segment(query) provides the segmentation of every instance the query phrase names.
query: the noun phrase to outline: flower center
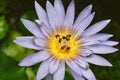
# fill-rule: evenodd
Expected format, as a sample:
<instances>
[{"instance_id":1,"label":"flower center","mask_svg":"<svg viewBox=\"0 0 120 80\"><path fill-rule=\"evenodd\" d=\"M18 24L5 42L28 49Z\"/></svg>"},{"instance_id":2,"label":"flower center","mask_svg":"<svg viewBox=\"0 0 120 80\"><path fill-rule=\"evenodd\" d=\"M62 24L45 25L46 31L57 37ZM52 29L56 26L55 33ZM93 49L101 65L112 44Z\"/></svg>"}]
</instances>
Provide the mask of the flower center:
<instances>
[{"instance_id":1,"label":"flower center","mask_svg":"<svg viewBox=\"0 0 120 80\"><path fill-rule=\"evenodd\" d=\"M47 48L49 49L49 53L55 58L62 60L67 59L73 59L81 53L80 48L82 48L82 47L81 43L77 41L80 37L80 36L75 37L74 34L76 32L71 29L67 30L67 29L63 27L64 28L59 27L61 28L57 28L54 32L53 30L52 33L51 32L49 38L47 38Z\"/></svg>"},{"instance_id":2,"label":"flower center","mask_svg":"<svg viewBox=\"0 0 120 80\"><path fill-rule=\"evenodd\" d=\"M58 42L57 47L57 48L59 51L60 52L65 53L65 54L70 52L70 48L71 48L69 44L70 39L71 35L65 35L61 36L58 34L56 35L55 36Z\"/></svg>"}]
</instances>

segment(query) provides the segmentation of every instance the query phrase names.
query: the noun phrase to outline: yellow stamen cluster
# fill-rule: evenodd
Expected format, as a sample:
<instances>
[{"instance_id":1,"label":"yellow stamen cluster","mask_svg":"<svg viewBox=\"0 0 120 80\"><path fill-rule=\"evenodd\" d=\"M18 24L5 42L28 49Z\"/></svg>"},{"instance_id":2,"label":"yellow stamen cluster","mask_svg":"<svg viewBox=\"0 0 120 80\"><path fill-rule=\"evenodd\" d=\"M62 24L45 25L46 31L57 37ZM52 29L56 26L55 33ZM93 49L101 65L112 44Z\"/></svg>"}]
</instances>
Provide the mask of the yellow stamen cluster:
<instances>
[{"instance_id":1,"label":"yellow stamen cluster","mask_svg":"<svg viewBox=\"0 0 120 80\"><path fill-rule=\"evenodd\" d=\"M61 28L58 28L50 33L50 35L47 39L47 43L46 47L49 49L49 53L55 58L60 60L69 59L67 60L73 59L78 55L81 53L80 48L83 46L80 44L81 43L77 41L80 36L75 37L74 34L76 32L71 29L69 29L69 30L63 27L59 27Z\"/></svg>"}]
</instances>

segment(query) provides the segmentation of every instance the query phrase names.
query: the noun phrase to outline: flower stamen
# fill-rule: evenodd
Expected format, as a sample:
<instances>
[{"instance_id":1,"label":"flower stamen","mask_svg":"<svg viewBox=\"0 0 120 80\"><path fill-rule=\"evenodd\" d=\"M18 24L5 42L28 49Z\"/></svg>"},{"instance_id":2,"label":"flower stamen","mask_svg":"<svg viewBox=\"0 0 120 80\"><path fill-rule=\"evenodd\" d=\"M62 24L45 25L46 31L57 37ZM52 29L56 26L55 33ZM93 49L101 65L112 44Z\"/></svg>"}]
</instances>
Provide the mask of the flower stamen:
<instances>
[{"instance_id":1,"label":"flower stamen","mask_svg":"<svg viewBox=\"0 0 120 80\"><path fill-rule=\"evenodd\" d=\"M79 53L80 55L79 48L81 48L81 45L78 44L76 38L78 37L76 37L72 34L70 33L74 33L72 30L72 29L67 30L66 28L60 27L58 28L54 31L51 33L50 32L51 35L52 36L47 39L48 45L47 45L50 52L53 56L53 57L58 58L61 60L67 59L71 59L75 58Z\"/></svg>"}]
</instances>

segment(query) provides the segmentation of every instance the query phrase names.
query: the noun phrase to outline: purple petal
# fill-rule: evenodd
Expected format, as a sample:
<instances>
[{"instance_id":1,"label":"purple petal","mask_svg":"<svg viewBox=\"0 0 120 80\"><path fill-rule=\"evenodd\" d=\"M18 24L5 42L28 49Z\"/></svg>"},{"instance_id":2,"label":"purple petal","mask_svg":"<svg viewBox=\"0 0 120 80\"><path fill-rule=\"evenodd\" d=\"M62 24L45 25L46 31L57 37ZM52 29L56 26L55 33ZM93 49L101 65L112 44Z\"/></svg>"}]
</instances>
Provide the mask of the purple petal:
<instances>
[{"instance_id":1,"label":"purple petal","mask_svg":"<svg viewBox=\"0 0 120 80\"><path fill-rule=\"evenodd\" d=\"M92 5L90 5L88 6L82 10L78 17L77 18L73 26L74 27L76 27L74 28L78 27L79 24L90 14L92 9Z\"/></svg>"},{"instance_id":2,"label":"purple petal","mask_svg":"<svg viewBox=\"0 0 120 80\"><path fill-rule=\"evenodd\" d=\"M41 23L41 27L40 28L44 36L48 37L49 36L49 32L53 30L52 29L48 27L43 23Z\"/></svg>"},{"instance_id":3,"label":"purple petal","mask_svg":"<svg viewBox=\"0 0 120 80\"><path fill-rule=\"evenodd\" d=\"M76 73L71 69L70 70L75 80L85 80L83 76L81 76Z\"/></svg>"},{"instance_id":4,"label":"purple petal","mask_svg":"<svg viewBox=\"0 0 120 80\"><path fill-rule=\"evenodd\" d=\"M45 24L39 20L35 20L36 23L38 24L41 31L45 37L47 37L49 32L52 30L52 29Z\"/></svg>"},{"instance_id":5,"label":"purple petal","mask_svg":"<svg viewBox=\"0 0 120 80\"><path fill-rule=\"evenodd\" d=\"M29 20L23 19L21 19L22 22L29 31L33 34L38 37L41 37L42 35L42 34L38 25L35 23Z\"/></svg>"},{"instance_id":6,"label":"purple petal","mask_svg":"<svg viewBox=\"0 0 120 80\"><path fill-rule=\"evenodd\" d=\"M33 41L34 37L30 36L31 37L26 36L28 37L17 37L16 40L14 40L15 43L26 48L29 48L37 50L41 50L42 48L36 45L35 45Z\"/></svg>"},{"instance_id":7,"label":"purple petal","mask_svg":"<svg viewBox=\"0 0 120 80\"><path fill-rule=\"evenodd\" d=\"M66 62L70 69L71 69L76 73L80 75L82 75L80 69L80 67L73 61L67 61L66 59Z\"/></svg>"},{"instance_id":8,"label":"purple petal","mask_svg":"<svg viewBox=\"0 0 120 80\"><path fill-rule=\"evenodd\" d=\"M46 8L48 17L49 19L50 24L53 29L55 29L56 26L58 26L58 18L57 13L55 9L51 3L50 4L49 0L47 0Z\"/></svg>"},{"instance_id":9,"label":"purple petal","mask_svg":"<svg viewBox=\"0 0 120 80\"><path fill-rule=\"evenodd\" d=\"M90 66L89 65L86 61L79 57L80 58L76 58L74 62L80 66L81 67L85 69L86 69Z\"/></svg>"},{"instance_id":10,"label":"purple petal","mask_svg":"<svg viewBox=\"0 0 120 80\"><path fill-rule=\"evenodd\" d=\"M80 40L80 41L84 42L84 46L89 45L97 44L101 42L99 41L104 41L109 39L109 38L113 36L114 35L108 34L101 33L93 35L84 37L83 36ZM79 40L78 40L78 41L79 41Z\"/></svg>"},{"instance_id":11,"label":"purple petal","mask_svg":"<svg viewBox=\"0 0 120 80\"><path fill-rule=\"evenodd\" d=\"M111 34L100 33L98 34L92 35L84 37L84 35L81 40L85 41L84 40L90 41L93 40L104 40L104 41L108 39L114 35Z\"/></svg>"},{"instance_id":12,"label":"purple petal","mask_svg":"<svg viewBox=\"0 0 120 80\"><path fill-rule=\"evenodd\" d=\"M95 13L94 12L87 17L79 24L77 28L75 28L77 31L76 35L79 35L86 29L93 19Z\"/></svg>"},{"instance_id":13,"label":"purple petal","mask_svg":"<svg viewBox=\"0 0 120 80\"><path fill-rule=\"evenodd\" d=\"M92 53L99 54L107 54L112 53L117 51L119 50L115 48L110 46L99 44L95 44L97 45L91 45L86 47L94 52Z\"/></svg>"},{"instance_id":14,"label":"purple petal","mask_svg":"<svg viewBox=\"0 0 120 80\"><path fill-rule=\"evenodd\" d=\"M87 56L89 56L94 52L92 50L86 49L84 47L84 50L83 48L81 52L83 52L79 55L85 57Z\"/></svg>"},{"instance_id":15,"label":"purple petal","mask_svg":"<svg viewBox=\"0 0 120 80\"><path fill-rule=\"evenodd\" d=\"M59 61L55 59L53 59L49 66L49 73L52 74L57 70L59 65Z\"/></svg>"},{"instance_id":16,"label":"purple petal","mask_svg":"<svg viewBox=\"0 0 120 80\"><path fill-rule=\"evenodd\" d=\"M74 19L75 15L75 5L74 0L72 0L72 1L69 5L67 9L66 16L65 17L64 26L68 28L73 26Z\"/></svg>"},{"instance_id":17,"label":"purple petal","mask_svg":"<svg viewBox=\"0 0 120 80\"><path fill-rule=\"evenodd\" d=\"M55 0L54 2L54 6L58 16L59 22L59 26L63 26L63 24L65 16L65 12L63 4L61 0Z\"/></svg>"},{"instance_id":18,"label":"purple petal","mask_svg":"<svg viewBox=\"0 0 120 80\"><path fill-rule=\"evenodd\" d=\"M65 63L63 62L62 61L59 65L58 69L53 76L53 80L64 80L65 72Z\"/></svg>"},{"instance_id":19,"label":"purple petal","mask_svg":"<svg viewBox=\"0 0 120 80\"><path fill-rule=\"evenodd\" d=\"M88 80L96 80L96 79L93 72L89 69L85 70L87 69L81 69L81 71L84 77Z\"/></svg>"},{"instance_id":20,"label":"purple petal","mask_svg":"<svg viewBox=\"0 0 120 80\"><path fill-rule=\"evenodd\" d=\"M41 51L37 53L35 53L24 58L19 64L19 66L31 66L37 63L45 60L49 58L50 56L50 54L46 51Z\"/></svg>"},{"instance_id":21,"label":"purple petal","mask_svg":"<svg viewBox=\"0 0 120 80\"><path fill-rule=\"evenodd\" d=\"M41 38L35 37L33 40L35 44L43 48L47 47L46 46L46 41L45 40Z\"/></svg>"},{"instance_id":22,"label":"purple petal","mask_svg":"<svg viewBox=\"0 0 120 80\"><path fill-rule=\"evenodd\" d=\"M46 13L44 9L39 5L37 1L35 1L35 8L38 16L41 21L42 22L48 26L49 28L48 18Z\"/></svg>"},{"instance_id":23,"label":"purple petal","mask_svg":"<svg viewBox=\"0 0 120 80\"><path fill-rule=\"evenodd\" d=\"M120 43L116 41L102 41L100 44L111 46L115 46L116 45Z\"/></svg>"},{"instance_id":24,"label":"purple petal","mask_svg":"<svg viewBox=\"0 0 120 80\"><path fill-rule=\"evenodd\" d=\"M83 57L83 59L90 63L101 66L112 66L112 64L105 59L97 55L92 55L88 57Z\"/></svg>"},{"instance_id":25,"label":"purple petal","mask_svg":"<svg viewBox=\"0 0 120 80\"><path fill-rule=\"evenodd\" d=\"M95 34L100 31L104 28L105 28L105 26L112 20L103 20L99 22L98 22L95 24L91 26L86 30L85 31L83 34L85 36L91 35Z\"/></svg>"},{"instance_id":26,"label":"purple petal","mask_svg":"<svg viewBox=\"0 0 120 80\"><path fill-rule=\"evenodd\" d=\"M51 59L47 60L41 63L40 67L39 68L37 73L36 80L40 80L44 78L44 77L48 75L49 71L48 72L49 65L51 61Z\"/></svg>"}]
</instances>

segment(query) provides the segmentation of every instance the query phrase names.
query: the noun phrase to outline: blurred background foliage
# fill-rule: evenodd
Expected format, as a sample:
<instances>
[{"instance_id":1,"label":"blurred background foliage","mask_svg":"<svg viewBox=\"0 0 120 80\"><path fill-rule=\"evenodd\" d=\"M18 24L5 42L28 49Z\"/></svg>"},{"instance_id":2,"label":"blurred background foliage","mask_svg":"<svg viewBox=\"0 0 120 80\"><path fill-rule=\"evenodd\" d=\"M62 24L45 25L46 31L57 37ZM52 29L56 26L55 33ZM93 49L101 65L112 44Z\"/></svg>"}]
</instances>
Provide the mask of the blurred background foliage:
<instances>
[{"instance_id":1,"label":"blurred background foliage","mask_svg":"<svg viewBox=\"0 0 120 80\"><path fill-rule=\"evenodd\" d=\"M37 19L38 19L35 12L34 5L34 0L0 0L0 80L35 80L35 75L37 70L39 66L39 64L37 64L31 67L19 67L18 64L21 59L30 54L36 52L33 50L27 49L13 43L13 40L18 36L27 35L25 36L32 35L32 34L26 30L26 29L23 25L20 20L22 18L29 19L33 21ZM90 4L94 5L93 6L93 11L97 12L96 13L96 15L92 23L94 23L100 20L105 19L110 19L112 20L111 23L101 32L114 34L114 37L110 39L113 40L115 40L119 42L120 38L120 8L120 0L75 0L76 10L76 17L83 8ZM104 57L108 59L113 65L113 67L101 67L93 65L90 65L90 66L95 74L97 79L98 80L120 80L120 51L116 52L117 53L106 55L101 55ZM74 80L69 71L66 68L65 80ZM36 0L43 6L41 7L45 8L46 0ZM65 7L66 9L71 0L63 0L63 3ZM116 48L120 49L120 45L117 45ZM49 0L53 3L54 0Z\"/></svg>"}]
</instances>

